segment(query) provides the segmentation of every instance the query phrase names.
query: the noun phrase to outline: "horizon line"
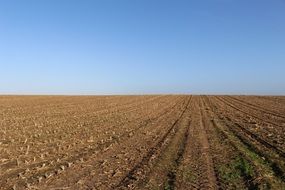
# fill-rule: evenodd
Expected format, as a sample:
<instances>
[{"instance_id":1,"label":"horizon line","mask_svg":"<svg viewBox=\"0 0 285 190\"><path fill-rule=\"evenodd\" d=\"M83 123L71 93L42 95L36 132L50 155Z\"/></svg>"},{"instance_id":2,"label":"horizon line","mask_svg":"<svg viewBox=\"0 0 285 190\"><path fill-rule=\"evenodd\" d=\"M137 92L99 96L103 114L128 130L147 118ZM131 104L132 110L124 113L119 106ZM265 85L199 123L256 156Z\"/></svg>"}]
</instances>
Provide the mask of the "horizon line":
<instances>
[{"instance_id":1,"label":"horizon line","mask_svg":"<svg viewBox=\"0 0 285 190\"><path fill-rule=\"evenodd\" d=\"M0 96L151 96L176 95L198 95L217 96L285 96L285 94L263 94L255 93L257 94L251 93L205 93L0 93Z\"/></svg>"}]
</instances>

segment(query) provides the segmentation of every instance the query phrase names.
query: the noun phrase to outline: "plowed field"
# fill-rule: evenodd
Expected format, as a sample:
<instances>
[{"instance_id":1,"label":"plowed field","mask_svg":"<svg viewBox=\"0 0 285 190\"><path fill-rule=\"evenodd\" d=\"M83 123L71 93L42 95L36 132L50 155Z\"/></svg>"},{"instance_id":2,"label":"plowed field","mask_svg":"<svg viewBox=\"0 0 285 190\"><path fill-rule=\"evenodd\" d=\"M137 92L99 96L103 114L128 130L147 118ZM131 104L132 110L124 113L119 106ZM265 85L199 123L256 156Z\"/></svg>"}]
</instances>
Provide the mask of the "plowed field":
<instances>
[{"instance_id":1,"label":"plowed field","mask_svg":"<svg viewBox=\"0 0 285 190\"><path fill-rule=\"evenodd\" d=\"M177 189L285 189L285 97L247 96L200 96L158 95L156 96L0 96L0 189L38 189L42 190L81 189L164 189L168 190Z\"/></svg>"}]
</instances>

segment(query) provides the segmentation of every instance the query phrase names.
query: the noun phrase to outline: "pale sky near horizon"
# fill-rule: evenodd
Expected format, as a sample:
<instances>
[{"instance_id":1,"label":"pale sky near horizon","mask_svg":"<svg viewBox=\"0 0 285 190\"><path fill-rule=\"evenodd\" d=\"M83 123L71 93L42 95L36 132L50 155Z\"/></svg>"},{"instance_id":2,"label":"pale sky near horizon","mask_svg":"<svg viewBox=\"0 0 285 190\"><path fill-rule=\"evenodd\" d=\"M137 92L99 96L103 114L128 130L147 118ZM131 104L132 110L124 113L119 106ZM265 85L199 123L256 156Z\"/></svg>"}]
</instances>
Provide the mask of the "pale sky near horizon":
<instances>
[{"instance_id":1,"label":"pale sky near horizon","mask_svg":"<svg viewBox=\"0 0 285 190\"><path fill-rule=\"evenodd\" d=\"M279 0L45 0L0 0L0 94L150 94L171 93L220 94L248 94L271 95L285 95L285 0Z\"/></svg>"}]
</instances>

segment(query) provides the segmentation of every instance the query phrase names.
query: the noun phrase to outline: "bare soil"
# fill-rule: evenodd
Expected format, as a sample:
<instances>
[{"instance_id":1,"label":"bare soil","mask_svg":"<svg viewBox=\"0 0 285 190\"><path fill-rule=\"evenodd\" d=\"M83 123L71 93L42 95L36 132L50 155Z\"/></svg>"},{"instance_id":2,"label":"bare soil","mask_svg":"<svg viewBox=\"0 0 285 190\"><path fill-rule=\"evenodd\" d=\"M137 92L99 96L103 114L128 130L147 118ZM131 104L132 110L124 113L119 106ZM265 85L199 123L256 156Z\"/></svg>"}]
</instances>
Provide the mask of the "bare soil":
<instances>
[{"instance_id":1,"label":"bare soil","mask_svg":"<svg viewBox=\"0 0 285 190\"><path fill-rule=\"evenodd\" d=\"M42 190L81 189L162 189L166 190L179 189L285 189L285 98L280 96L200 96L158 95L156 96L0 96L0 189L38 189Z\"/></svg>"}]
</instances>

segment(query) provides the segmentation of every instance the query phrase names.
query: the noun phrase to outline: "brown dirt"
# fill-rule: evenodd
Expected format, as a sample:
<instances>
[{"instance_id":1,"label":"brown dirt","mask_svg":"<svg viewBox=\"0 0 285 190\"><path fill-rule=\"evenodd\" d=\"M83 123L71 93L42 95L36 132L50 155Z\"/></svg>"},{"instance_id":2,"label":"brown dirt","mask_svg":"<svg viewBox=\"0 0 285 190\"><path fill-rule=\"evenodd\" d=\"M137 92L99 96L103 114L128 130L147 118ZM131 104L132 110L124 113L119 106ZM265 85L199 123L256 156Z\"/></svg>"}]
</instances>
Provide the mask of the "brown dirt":
<instances>
[{"instance_id":1,"label":"brown dirt","mask_svg":"<svg viewBox=\"0 0 285 190\"><path fill-rule=\"evenodd\" d=\"M285 97L249 96L178 96L170 95L160 96L155 96L0 96L0 189L101 189L210 189L285 189Z\"/></svg>"}]
</instances>

